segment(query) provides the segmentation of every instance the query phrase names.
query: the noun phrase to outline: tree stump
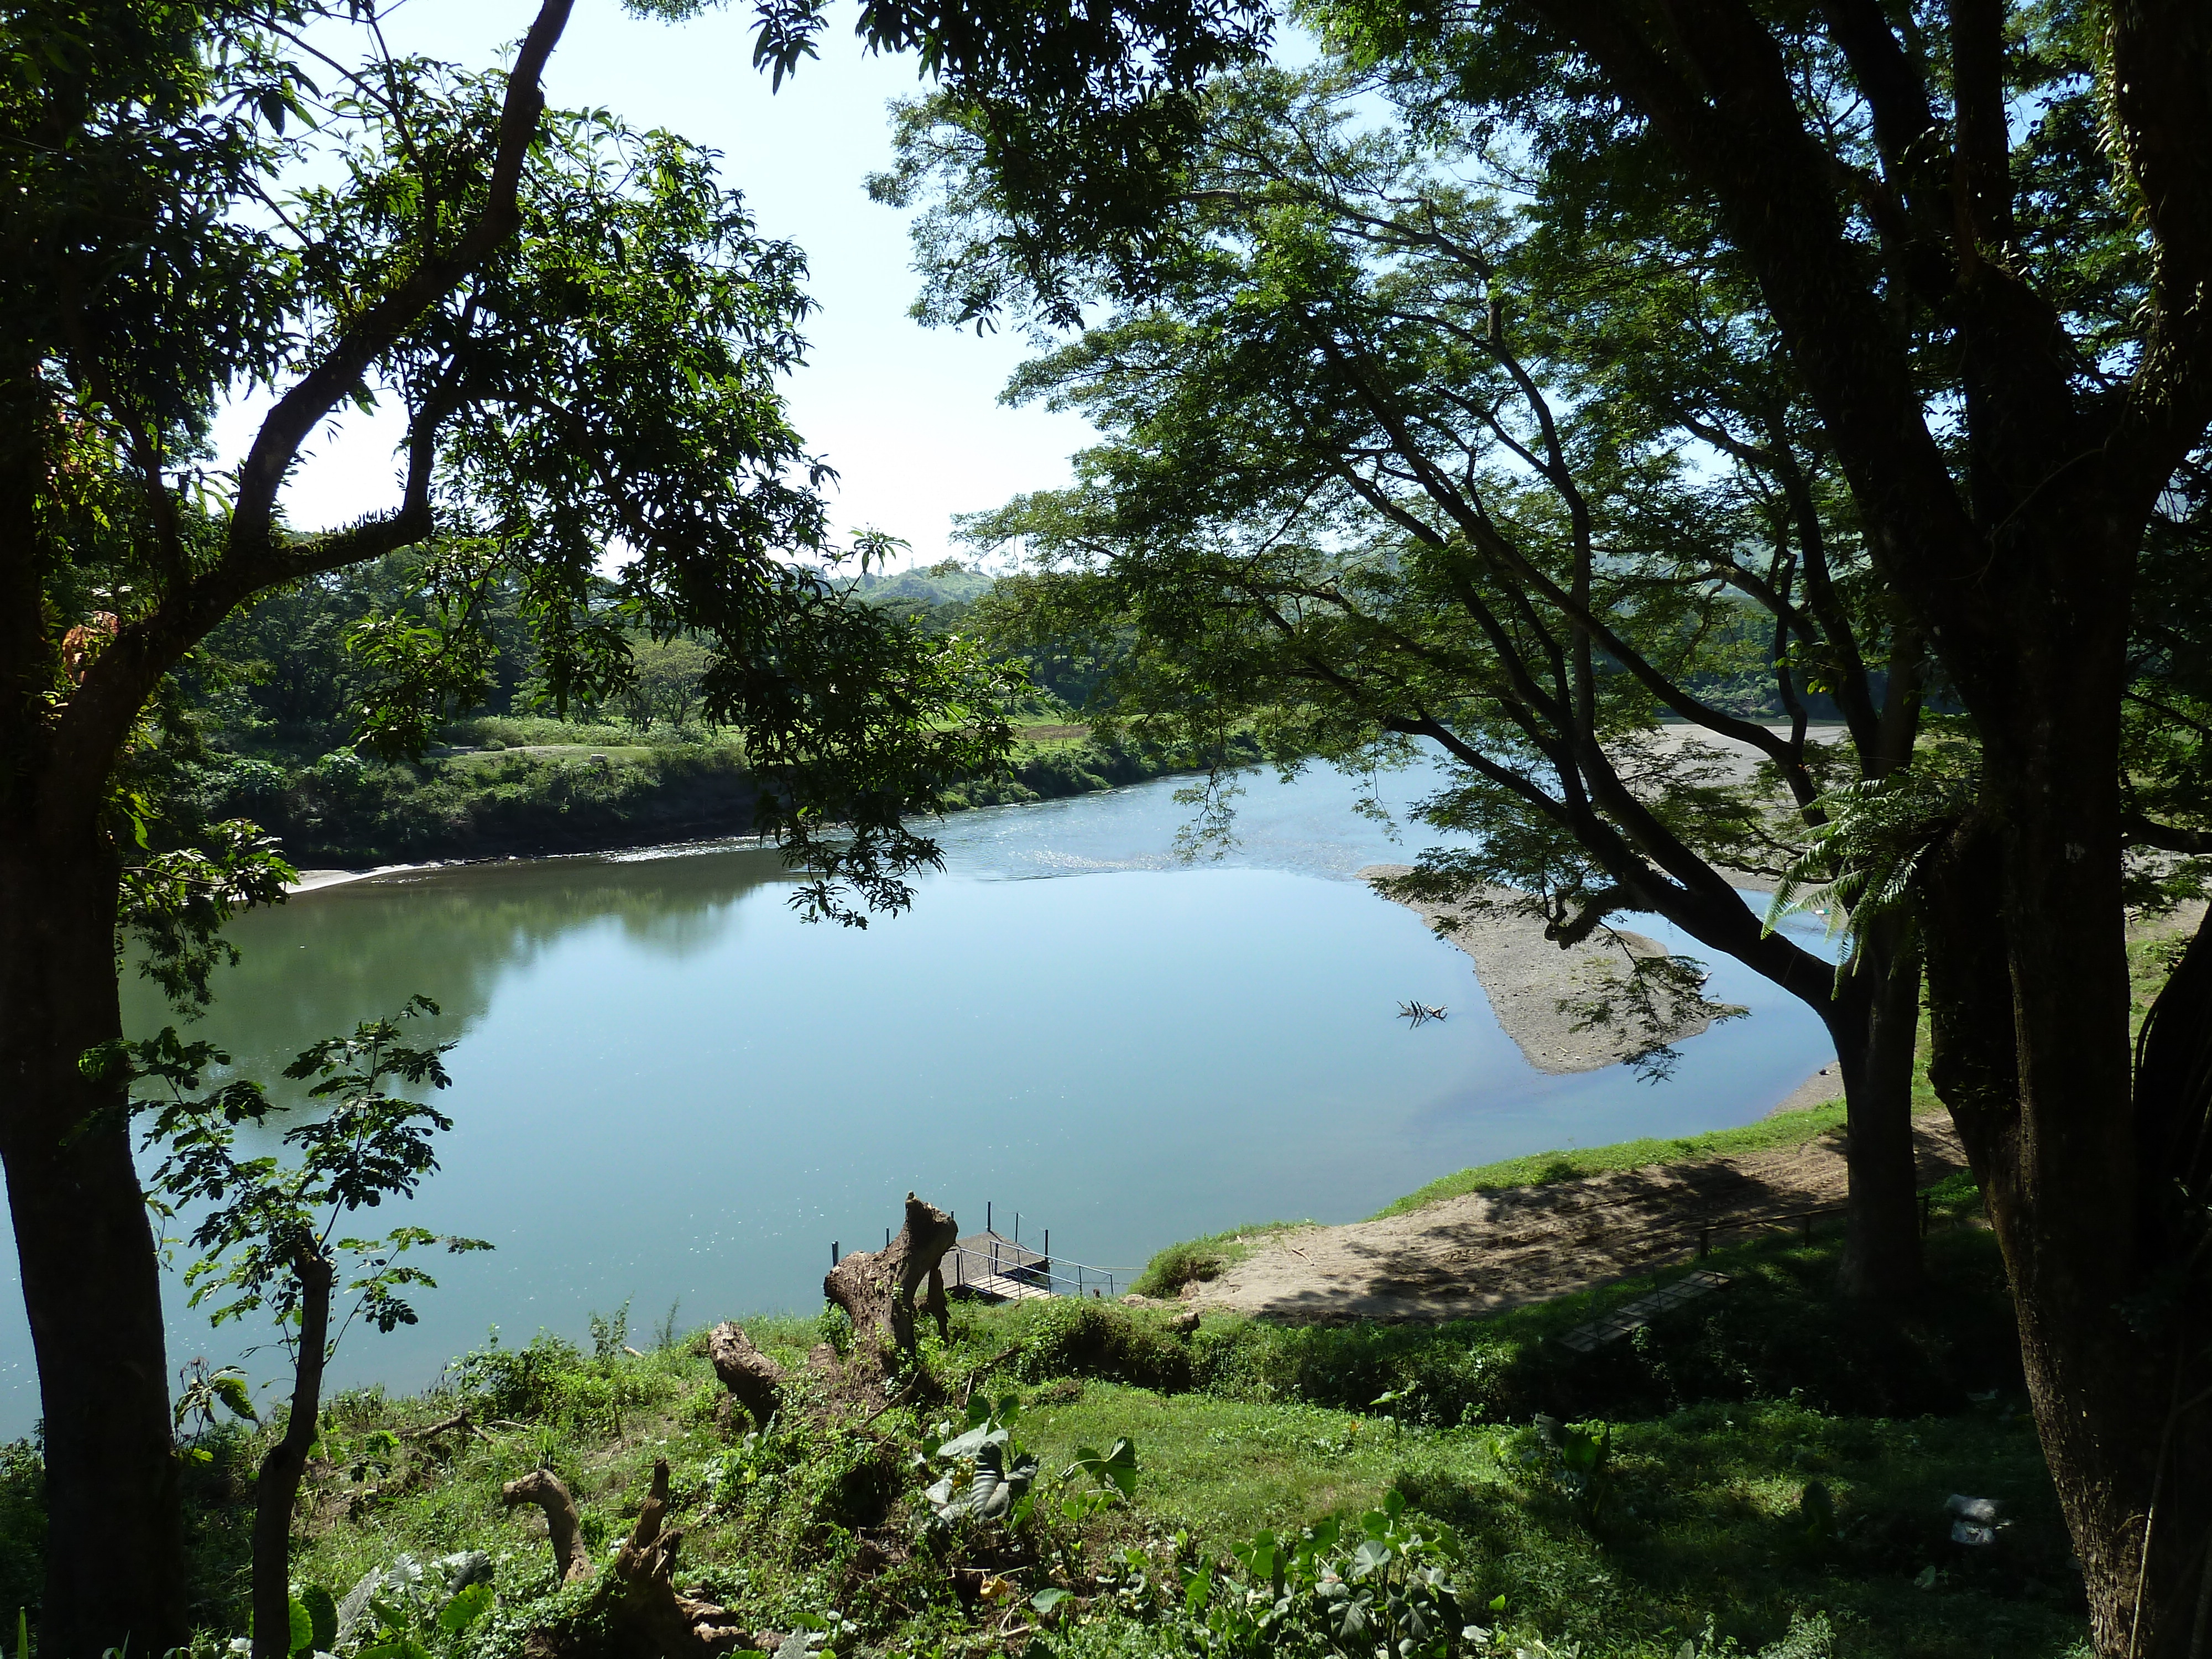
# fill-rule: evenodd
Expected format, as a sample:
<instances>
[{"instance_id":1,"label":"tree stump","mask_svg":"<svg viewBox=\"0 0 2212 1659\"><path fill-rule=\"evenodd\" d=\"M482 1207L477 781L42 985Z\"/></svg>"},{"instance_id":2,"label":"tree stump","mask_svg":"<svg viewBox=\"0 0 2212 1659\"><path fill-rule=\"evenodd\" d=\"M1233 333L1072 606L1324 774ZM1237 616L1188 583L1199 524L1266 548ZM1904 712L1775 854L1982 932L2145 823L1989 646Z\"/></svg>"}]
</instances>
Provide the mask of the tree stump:
<instances>
[{"instance_id":1,"label":"tree stump","mask_svg":"<svg viewBox=\"0 0 2212 1659\"><path fill-rule=\"evenodd\" d=\"M610 1571L591 1594L587 1609L528 1632L522 1649L526 1659L722 1659L735 1650L759 1645L725 1607L678 1593L672 1582L682 1534L681 1528L662 1529L669 1499L669 1468L665 1458L655 1462L652 1486L630 1536L618 1547ZM593 1568L577 1533L575 1506L563 1483L541 1468L502 1488L508 1507L527 1501L543 1506L554 1534L556 1563L565 1583L590 1577Z\"/></svg>"},{"instance_id":2,"label":"tree stump","mask_svg":"<svg viewBox=\"0 0 2212 1659\"><path fill-rule=\"evenodd\" d=\"M785 1372L777 1362L759 1350L738 1324L726 1321L714 1328L708 1336L708 1355L719 1378L757 1428L763 1429L779 1406Z\"/></svg>"},{"instance_id":3,"label":"tree stump","mask_svg":"<svg viewBox=\"0 0 2212 1659\"><path fill-rule=\"evenodd\" d=\"M662 1659L714 1659L752 1643L726 1608L676 1592L672 1581L682 1533L681 1528L661 1529L668 1503L670 1474L665 1459L655 1461L651 1489L631 1534L617 1553L613 1576L621 1587L615 1618L647 1640Z\"/></svg>"},{"instance_id":4,"label":"tree stump","mask_svg":"<svg viewBox=\"0 0 2212 1659\"><path fill-rule=\"evenodd\" d=\"M565 1485L548 1469L538 1468L502 1486L502 1504L510 1510L524 1502L537 1504L544 1512L557 1573L563 1583L571 1583L590 1576L593 1566L581 1538L578 1510Z\"/></svg>"},{"instance_id":5,"label":"tree stump","mask_svg":"<svg viewBox=\"0 0 2212 1659\"><path fill-rule=\"evenodd\" d=\"M851 1316L857 1340L867 1341L879 1353L886 1341L908 1354L915 1349L916 1307L936 1318L941 1337L949 1338L949 1310L939 1263L958 1238L953 1217L909 1192L906 1200L904 1226L884 1251L851 1254L836 1265L823 1282L825 1296ZM917 1304L916 1295L926 1282L928 1295Z\"/></svg>"}]
</instances>

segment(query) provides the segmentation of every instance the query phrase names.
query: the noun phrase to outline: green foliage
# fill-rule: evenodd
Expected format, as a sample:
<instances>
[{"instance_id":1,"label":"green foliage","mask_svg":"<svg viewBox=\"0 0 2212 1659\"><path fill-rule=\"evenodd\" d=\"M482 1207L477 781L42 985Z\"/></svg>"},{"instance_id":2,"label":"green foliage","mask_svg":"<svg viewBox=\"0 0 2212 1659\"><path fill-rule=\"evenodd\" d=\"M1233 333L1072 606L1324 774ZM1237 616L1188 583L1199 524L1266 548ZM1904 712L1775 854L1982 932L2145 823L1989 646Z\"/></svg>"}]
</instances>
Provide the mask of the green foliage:
<instances>
[{"instance_id":1,"label":"green foliage","mask_svg":"<svg viewBox=\"0 0 2212 1659\"><path fill-rule=\"evenodd\" d=\"M1291 1224L1273 1223L1244 1227L1172 1244L1155 1253L1129 1290L1133 1294L1162 1299L1176 1297L1188 1285L1210 1282L1250 1252L1255 1241Z\"/></svg>"},{"instance_id":2,"label":"green foliage","mask_svg":"<svg viewBox=\"0 0 2212 1659\"><path fill-rule=\"evenodd\" d=\"M1969 733L1948 729L1964 722L1948 722L1945 741L1925 744L1913 768L1887 777L1844 783L1821 797L1818 805L1826 821L1814 830L1806 848L1786 866L1770 901L1764 926L1770 933L1790 915L1817 908L1827 916L1830 934L1846 940L1836 969L1838 986L1865 960L1867 942L1882 928L1900 928L1917 945L1919 890L1929 861L1970 811L1978 786L1979 747Z\"/></svg>"},{"instance_id":3,"label":"green foliage","mask_svg":"<svg viewBox=\"0 0 2212 1659\"><path fill-rule=\"evenodd\" d=\"M1191 1348L1153 1316L1097 1300L1057 1297L1024 1304L1014 1317L1012 1327L1024 1338L1024 1348L1014 1362L1021 1376L1032 1382L1059 1376L1099 1376L1168 1391L1190 1387L1195 1377Z\"/></svg>"},{"instance_id":4,"label":"green foliage","mask_svg":"<svg viewBox=\"0 0 2212 1659\"><path fill-rule=\"evenodd\" d=\"M1256 69L1213 83L1182 197L1140 280L1112 252L1070 267L1096 320L1018 374L1012 395L1083 412L1104 434L1067 489L1024 497L965 525L978 546L1020 548L1026 562L980 609L1002 648L1100 636L1127 641L1105 689L1115 720L1142 738L1210 756L1225 783L1225 732L1249 722L1266 758L1288 771L1316 758L1360 776L1404 765L1420 742L1443 758L1449 781L1413 815L1470 847L1423 854L1403 895L1512 906L1564 944L1609 934L1620 912L1648 907L1790 987L1819 969L1797 947L1749 934L1723 871L1778 871L1820 818L1811 805L1831 777L1878 775L1913 747L1922 657L1884 606L1808 403L1772 362L1756 295L1702 247L1679 246L1662 294L1616 284L1607 250L1552 223L1566 204L1517 204L1518 183L1480 143L1447 125L1376 125L1358 106L1368 85L1339 63L1302 72ZM901 135L909 167L941 192L916 235L934 282L967 281L1011 228L983 159L943 105L939 127L914 115ZM1616 1029L1654 1078L1672 1066L1671 1035L1691 1019L1721 1017L1688 958L1622 951L1613 981L1576 1014ZM1231 832L1231 791L1200 796L1200 840ZM1782 734L1734 712L1753 681L1790 726ZM1844 729L1816 738L1810 696ZM1874 688L1888 673L1901 694L1879 707ZM1702 739L1710 734L1749 751L1753 765Z\"/></svg>"},{"instance_id":5,"label":"green foliage","mask_svg":"<svg viewBox=\"0 0 2212 1659\"><path fill-rule=\"evenodd\" d=\"M182 1369L181 1383L173 1406L173 1418L180 1447L187 1456L199 1462L210 1462L212 1454L200 1443L216 1431L218 1407L235 1422L258 1423L258 1415L252 1403L244 1370L233 1365L210 1369L204 1359L194 1358Z\"/></svg>"},{"instance_id":6,"label":"green foliage","mask_svg":"<svg viewBox=\"0 0 2212 1659\"><path fill-rule=\"evenodd\" d=\"M394 1019L363 1022L351 1035L316 1042L285 1069L288 1079L309 1080L313 1116L285 1130L282 1141L299 1151L300 1163L288 1169L273 1157L238 1158L234 1143L240 1126L262 1123L273 1109L258 1084L243 1079L200 1097L200 1073L229 1059L208 1043L179 1044L173 1028L127 1048L137 1077L156 1079L167 1093L143 1103L152 1113L146 1144L165 1154L149 1183L166 1206L209 1205L189 1238L204 1255L185 1272L191 1307L227 1294L210 1316L217 1325L266 1306L288 1330L300 1319L310 1265L354 1257L356 1275L343 1285L356 1297L348 1315L386 1332L416 1319L402 1291L436 1281L400 1257L419 1246L439 1243L453 1253L490 1248L477 1240L438 1237L422 1229L403 1226L376 1240L334 1237L339 1221L390 1196L406 1197L436 1165L431 1136L453 1126L442 1113L388 1091L387 1079L403 1086L448 1086L441 1057L452 1044L410 1045ZM439 1012L428 999L416 997L399 1013L405 1020Z\"/></svg>"},{"instance_id":7,"label":"green foliage","mask_svg":"<svg viewBox=\"0 0 2212 1659\"><path fill-rule=\"evenodd\" d=\"M574 1492L595 1552L626 1532L654 1456L669 1459L689 1587L775 1631L823 1629L837 1650L953 1656L1012 1614L1061 1659L1197 1659L1267 1619L1269 1659L1318 1659L1342 1646L1340 1600L1380 1626L1410 1608L1442 1629L1422 1569L1440 1569L1466 1621L1489 1631L1494 1652L1581 1650L1584 1659L1676 1659L1685 1638L1701 1654L1820 1655L1816 1607L1865 1659L1933 1659L1960 1651L2061 1659L2080 1636L2063 1530L2014 1382L1993 1401L1951 1400L1944 1414L1832 1415L1787 1394L1804 1378L1776 1370L1756 1398L1597 1408L1611 1427L1601 1532L1579 1520L1526 1429L1449 1427L1434 1388L1394 1404L1403 1427L1379 1433L1369 1409L1388 1367L1360 1370L1352 1355L1390 1358L1417 1386L1477 1344L1500 1359L1557 1349L1547 1336L1596 1309L1586 1299L1536 1322L1535 1311L1439 1328L1294 1334L1216 1317L1188 1346L1205 1387L1175 1395L1061 1373L981 1395L1033 1476L1025 1518L939 1520L927 1490L951 1464L933 1455L957 1428L897 1407L870 1424L820 1413L802 1365L818 1334L813 1320L748 1321L749 1333L799 1376L799 1395L769 1430L726 1441L709 1407L722 1387L690 1345L611 1358L632 1398L619 1438L605 1419L567 1410L572 1381L602 1376L592 1350L543 1338L528 1349L485 1348L506 1364L533 1352L543 1409L514 1426L480 1409L489 1440L399 1438L395 1431L450 1414L454 1393L421 1401L362 1395L332 1403L325 1448L391 1434L390 1465L366 1492L338 1469L310 1477L322 1520L301 1540L293 1570L299 1583L353 1584L376 1570L376 1596L404 1606L368 1638L410 1641L434 1659L515 1656L534 1624L594 1617L591 1597L553 1583L544 1545L500 1508L500 1483L548 1461ZM1030 1309L958 1307L949 1346L927 1335L924 1356L940 1376L963 1376L1017 1341L1052 1338ZM1942 1493L1990 1491L2008 1498L2007 1560L1978 1571L1948 1565ZM496 1605L455 1639L440 1631L435 1557L479 1549L496 1565ZM1532 1409L1577 1421L1593 1409L1570 1401L1580 1358L1521 1377L1547 1395ZM1370 1513L1390 1532L1436 1544L1358 1574ZM1275 1617L1277 1569L1291 1591L1299 1550L1334 1527L1335 1542L1314 1553L1314 1589ZM1817 1483L1829 1495L1833 1538L1816 1550L1805 1540ZM208 1480L194 1488L212 1516L236 1508L244 1487ZM1808 1323L1838 1316L1826 1291L1809 1283L1793 1317ZM1279 1363L1284 1340L1323 1340L1302 1374ZM1194 1618L1186 1601L1190 1573L1211 1577L1213 1600ZM1964 1293L1938 1255L1936 1294L1954 1309ZM1931 1564L1950 1574L1932 1594L1911 1581ZM1722 1264L1744 1279L1749 1251ZM970 1603L954 1586L987 1586Z\"/></svg>"},{"instance_id":8,"label":"green foliage","mask_svg":"<svg viewBox=\"0 0 2212 1659\"><path fill-rule=\"evenodd\" d=\"M349 1632L359 1641L358 1659L459 1659L472 1647L467 1632L495 1608L495 1598L491 1583L477 1578L448 1590L421 1561L404 1553L347 1597L348 1603L364 1597Z\"/></svg>"},{"instance_id":9,"label":"green foliage","mask_svg":"<svg viewBox=\"0 0 2212 1659\"><path fill-rule=\"evenodd\" d=\"M0 1602L11 1601L19 1607L18 1652L21 1656L27 1625L21 1609L37 1607L43 1595L43 1561L47 1527L46 1468L42 1444L27 1438L0 1443Z\"/></svg>"},{"instance_id":10,"label":"green foliage","mask_svg":"<svg viewBox=\"0 0 2212 1659\"><path fill-rule=\"evenodd\" d=\"M1395 1488L1384 1493L1382 1504L1344 1524L1330 1516L1285 1540L1265 1530L1231 1547L1240 1577L1218 1583L1213 1568L1200 1565L1183 1572L1184 1596L1196 1650L1206 1659L1247 1659L1264 1653L1323 1651L1345 1659L1382 1652L1404 1659L1437 1659L1489 1645L1490 1631L1471 1621L1474 1609L1462 1605L1454 1571L1459 1548L1448 1527L1408 1510L1404 1495Z\"/></svg>"},{"instance_id":11,"label":"green foliage","mask_svg":"<svg viewBox=\"0 0 2212 1659\"><path fill-rule=\"evenodd\" d=\"M1532 1434L1522 1443L1496 1442L1498 1461L1535 1471L1565 1502L1576 1522L1594 1531L1601 1530L1609 1519L1613 1492L1612 1472L1613 1429L1609 1424L1571 1424L1540 1412L1534 1417Z\"/></svg>"},{"instance_id":12,"label":"green foliage","mask_svg":"<svg viewBox=\"0 0 2212 1659\"><path fill-rule=\"evenodd\" d=\"M168 1000L191 1018L210 1002L209 976L215 966L238 962L238 950L220 933L224 924L239 910L283 902L286 886L298 873L279 854L276 842L245 819L231 819L209 827L198 846L161 853L123 870L118 933L135 938L143 947L139 972L157 982Z\"/></svg>"},{"instance_id":13,"label":"green foliage","mask_svg":"<svg viewBox=\"0 0 2212 1659\"><path fill-rule=\"evenodd\" d=\"M581 1355L574 1344L542 1330L521 1349L502 1348L495 1327L483 1346L451 1361L440 1382L441 1389L481 1417L531 1421L551 1414L561 1398L561 1380L575 1370Z\"/></svg>"},{"instance_id":14,"label":"green foliage","mask_svg":"<svg viewBox=\"0 0 2212 1659\"><path fill-rule=\"evenodd\" d=\"M979 1521L1003 1521L1018 1527L1028 1519L1033 1503L1030 1492L1040 1468L1036 1458L1024 1452L1012 1437L1012 1426L1020 1415L1018 1398L1008 1395L994 1403L979 1396L969 1401L967 1428L939 1444L933 1456L945 1470L925 1494L941 1522L969 1516Z\"/></svg>"},{"instance_id":15,"label":"green foliage","mask_svg":"<svg viewBox=\"0 0 2212 1659\"><path fill-rule=\"evenodd\" d=\"M308 1648L313 1652L335 1653L338 1638L339 1618L336 1601L326 1586L311 1583L300 1588L295 1601L307 1613L309 1626Z\"/></svg>"}]
</instances>

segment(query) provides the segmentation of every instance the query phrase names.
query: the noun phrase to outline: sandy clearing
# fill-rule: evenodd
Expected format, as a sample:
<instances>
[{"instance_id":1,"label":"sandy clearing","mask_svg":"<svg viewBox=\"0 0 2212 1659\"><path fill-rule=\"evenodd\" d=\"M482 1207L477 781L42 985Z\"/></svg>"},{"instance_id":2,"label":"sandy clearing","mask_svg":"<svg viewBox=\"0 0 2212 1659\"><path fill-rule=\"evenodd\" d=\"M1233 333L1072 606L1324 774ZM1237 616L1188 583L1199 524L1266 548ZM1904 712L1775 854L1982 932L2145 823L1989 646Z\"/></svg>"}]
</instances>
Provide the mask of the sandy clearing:
<instances>
[{"instance_id":1,"label":"sandy clearing","mask_svg":"<svg viewBox=\"0 0 2212 1659\"><path fill-rule=\"evenodd\" d=\"M1187 1304L1294 1323L1437 1321L1495 1312L1628 1277L1695 1255L1700 1227L1842 1203L1847 1176L1837 1132L1802 1146L1693 1164L1658 1165L1534 1187L1464 1194L1399 1217L1330 1227L1307 1227L1275 1236L1218 1279L1189 1288ZM1915 1133L1923 1185L1964 1166L1964 1158L1947 1115L1917 1118Z\"/></svg>"}]
</instances>

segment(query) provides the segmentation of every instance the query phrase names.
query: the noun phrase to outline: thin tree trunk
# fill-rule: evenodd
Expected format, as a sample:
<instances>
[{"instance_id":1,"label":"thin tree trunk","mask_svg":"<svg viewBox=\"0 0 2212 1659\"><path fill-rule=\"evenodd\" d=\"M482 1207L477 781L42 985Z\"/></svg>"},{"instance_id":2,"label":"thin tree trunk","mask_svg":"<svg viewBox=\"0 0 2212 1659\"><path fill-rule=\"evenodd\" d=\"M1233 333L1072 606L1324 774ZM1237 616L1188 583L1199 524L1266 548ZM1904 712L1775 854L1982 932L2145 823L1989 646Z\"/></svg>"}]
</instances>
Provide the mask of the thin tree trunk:
<instances>
[{"instance_id":1,"label":"thin tree trunk","mask_svg":"<svg viewBox=\"0 0 2212 1659\"><path fill-rule=\"evenodd\" d=\"M326 1359L328 1326L334 1274L331 1260L311 1244L295 1262L301 1289L301 1321L295 1368L295 1385L284 1434L264 1456L258 1472L252 1544L252 1659L287 1659L291 1650L289 1624L289 1552L292 1516L311 1447L317 1437L320 1385Z\"/></svg>"},{"instance_id":2,"label":"thin tree trunk","mask_svg":"<svg viewBox=\"0 0 2212 1659\"><path fill-rule=\"evenodd\" d=\"M187 1639L181 1506L173 1439L157 1249L132 1160L122 1085L87 1076L79 1059L121 1032L113 947L116 880L112 855L93 833L61 848L26 837L0 849L0 1145L41 1393L49 1502L44 1598L40 1613L40 1651L64 1659L114 1649L156 1655Z\"/></svg>"},{"instance_id":3,"label":"thin tree trunk","mask_svg":"<svg viewBox=\"0 0 2212 1659\"><path fill-rule=\"evenodd\" d=\"M1846 1239L1839 1279L1845 1295L1871 1302L1909 1299L1920 1287L1922 1266L1917 1208L1917 1170L1911 1124L1911 1077L1917 1034L1921 972L1917 951L1900 948L1898 928L1889 927L1868 945L1866 959L1831 1009L1829 1027L1835 1040L1846 1101L1848 1138Z\"/></svg>"}]
</instances>

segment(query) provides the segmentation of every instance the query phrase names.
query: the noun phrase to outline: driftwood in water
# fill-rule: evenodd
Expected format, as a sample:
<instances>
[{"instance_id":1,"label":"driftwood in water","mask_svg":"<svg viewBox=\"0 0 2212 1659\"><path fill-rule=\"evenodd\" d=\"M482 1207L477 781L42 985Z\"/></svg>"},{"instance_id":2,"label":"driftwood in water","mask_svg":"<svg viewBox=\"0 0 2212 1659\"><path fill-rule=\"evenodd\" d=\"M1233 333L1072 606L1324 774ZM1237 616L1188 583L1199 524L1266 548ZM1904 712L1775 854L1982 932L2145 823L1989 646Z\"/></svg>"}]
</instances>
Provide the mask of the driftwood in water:
<instances>
[{"instance_id":1,"label":"driftwood in water","mask_svg":"<svg viewBox=\"0 0 2212 1659\"><path fill-rule=\"evenodd\" d=\"M662 1527L669 1505L669 1469L665 1460L656 1460L650 1491L630 1535L617 1549L609 1572L590 1598L591 1605L569 1617L531 1631L523 1642L526 1659L715 1659L757 1644L726 1608L677 1592L672 1581L683 1531ZM509 1506L527 1501L544 1507L555 1535L556 1562L567 1583L591 1576L592 1565L575 1534L575 1507L563 1483L543 1468L507 1485L502 1494Z\"/></svg>"},{"instance_id":2,"label":"driftwood in water","mask_svg":"<svg viewBox=\"0 0 2212 1659\"><path fill-rule=\"evenodd\" d=\"M763 1428L779 1407L785 1371L776 1361L759 1350L736 1323L726 1321L714 1328L708 1336L708 1354L716 1373L736 1401L751 1419L756 1427Z\"/></svg>"},{"instance_id":3,"label":"driftwood in water","mask_svg":"<svg viewBox=\"0 0 2212 1659\"><path fill-rule=\"evenodd\" d=\"M957 1242L957 1226L951 1215L908 1192L903 1227L884 1251L849 1255L836 1265L823 1281L824 1294L851 1317L857 1338L879 1352L886 1340L908 1353L915 1350L916 1308L935 1317L942 1337L949 1338L949 1310L939 1267L943 1255ZM917 1304L917 1293L926 1283L928 1295Z\"/></svg>"},{"instance_id":4,"label":"driftwood in water","mask_svg":"<svg viewBox=\"0 0 2212 1659\"><path fill-rule=\"evenodd\" d=\"M565 1485L548 1469L540 1468L504 1485L501 1491L502 1503L510 1510L525 1502L538 1505L544 1512L556 1571L564 1583L590 1577L593 1565L581 1537L578 1510Z\"/></svg>"}]
</instances>

